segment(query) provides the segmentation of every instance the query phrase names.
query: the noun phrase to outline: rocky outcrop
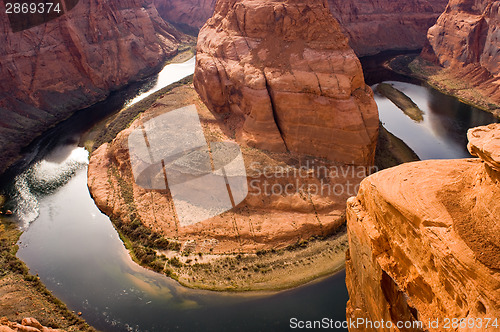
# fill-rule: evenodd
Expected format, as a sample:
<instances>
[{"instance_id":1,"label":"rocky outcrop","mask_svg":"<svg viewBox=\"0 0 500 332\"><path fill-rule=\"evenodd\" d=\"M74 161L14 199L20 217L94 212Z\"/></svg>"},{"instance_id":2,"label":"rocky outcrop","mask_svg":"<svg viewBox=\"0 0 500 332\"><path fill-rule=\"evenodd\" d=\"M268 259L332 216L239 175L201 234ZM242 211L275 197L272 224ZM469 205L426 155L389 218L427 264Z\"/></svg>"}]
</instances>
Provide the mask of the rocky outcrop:
<instances>
[{"instance_id":1,"label":"rocky outcrop","mask_svg":"<svg viewBox=\"0 0 500 332\"><path fill-rule=\"evenodd\" d=\"M188 33L196 34L210 17L212 16L215 6L216 0L154 0L159 14L167 21L179 28L179 29Z\"/></svg>"},{"instance_id":2,"label":"rocky outcrop","mask_svg":"<svg viewBox=\"0 0 500 332\"><path fill-rule=\"evenodd\" d=\"M328 0L332 14L339 22L345 34L349 37L350 45L358 56L372 55L386 50L413 50L420 49L425 45L427 31L436 21L438 17L445 9L448 0L439 0L435 1L425 0L400 1L380 0L355 0Z\"/></svg>"},{"instance_id":3,"label":"rocky outcrop","mask_svg":"<svg viewBox=\"0 0 500 332\"><path fill-rule=\"evenodd\" d=\"M373 322L392 322L394 328L399 321L420 321L424 324L417 329L383 328L377 330L405 331L410 330L443 331L448 318L450 327L454 318L475 321L473 328L455 327L457 331L482 330L478 324L490 319L490 330L496 330L492 324L500 315L500 226L497 219L500 214L500 175L498 168L500 145L500 124L469 130L469 150L480 159L424 161L406 164L377 173L369 177L362 182L358 196L348 201L348 233L350 246L347 262L347 284L350 295L347 311L347 317L353 320L360 318ZM360 331L374 331L364 325L351 330Z\"/></svg>"},{"instance_id":4,"label":"rocky outcrop","mask_svg":"<svg viewBox=\"0 0 500 332\"><path fill-rule=\"evenodd\" d=\"M499 28L500 20L500 2L491 0L451 0L446 10L439 18L434 26L429 29L428 38L429 44L423 53L424 57L435 61L444 67L451 69L457 80L468 82L472 87L476 87L482 94L493 99L494 103L500 103L500 68L498 64L500 60L500 32Z\"/></svg>"},{"instance_id":5,"label":"rocky outcrop","mask_svg":"<svg viewBox=\"0 0 500 332\"><path fill-rule=\"evenodd\" d=\"M366 56L389 50L412 50L421 49L426 41L427 30L434 24L439 16L445 9L448 0L431 1L427 0L416 0L400 2L385 0L370 1L366 0L343 0L328 0L329 7L333 16L338 20L344 33L349 37L350 45L358 56ZM215 7L216 0L189 0L185 1L173 0L154 0L161 16L165 19L186 32L197 33L206 21L211 17Z\"/></svg>"},{"instance_id":6,"label":"rocky outcrop","mask_svg":"<svg viewBox=\"0 0 500 332\"><path fill-rule=\"evenodd\" d=\"M334 233L342 224L346 201L369 170L362 167L346 166L313 159L306 161L298 155L293 157L286 153L280 154L264 153L256 149L241 149L247 172L248 195L242 202L229 211L194 224L182 224L176 214L171 194L165 190L153 190L142 187L134 179L128 141L130 134L149 120L186 104L196 104L205 136L210 141L232 141L231 132L224 121L213 116L201 102L193 88L181 87L160 99L128 128L120 132L111 143L103 145L91 154L88 175L89 189L98 207L116 222L127 224L138 222L170 240L175 239L184 245L195 246L194 252L210 252L214 253L243 252L281 248L296 243L298 239L308 239L312 236L326 236Z\"/></svg>"},{"instance_id":7,"label":"rocky outcrop","mask_svg":"<svg viewBox=\"0 0 500 332\"><path fill-rule=\"evenodd\" d=\"M104 98L112 91L153 72L167 57L175 54L179 43L184 37L159 16L151 0L101 1L81 1L72 9L65 14L42 24L15 33L4 10L0 12L0 116L0 174L18 156L20 149L49 127L66 118L75 110L83 108ZM9 17L15 21L17 16Z\"/></svg>"},{"instance_id":8,"label":"rocky outcrop","mask_svg":"<svg viewBox=\"0 0 500 332\"><path fill-rule=\"evenodd\" d=\"M329 13L327 3L321 0L309 1L296 1L229 0L218 2L213 16L201 30L198 38L197 61L194 79L195 86L202 99L211 110L223 117L231 124L239 140L249 146L279 152L287 151L320 157L335 161L365 165L373 164L378 128L378 112L370 88L365 84L360 63L337 22Z\"/></svg>"},{"instance_id":9,"label":"rocky outcrop","mask_svg":"<svg viewBox=\"0 0 500 332\"><path fill-rule=\"evenodd\" d=\"M0 320L0 332L65 332L59 329L54 329L42 326L36 319L32 318L24 318L21 323L10 322L5 317Z\"/></svg>"}]
</instances>

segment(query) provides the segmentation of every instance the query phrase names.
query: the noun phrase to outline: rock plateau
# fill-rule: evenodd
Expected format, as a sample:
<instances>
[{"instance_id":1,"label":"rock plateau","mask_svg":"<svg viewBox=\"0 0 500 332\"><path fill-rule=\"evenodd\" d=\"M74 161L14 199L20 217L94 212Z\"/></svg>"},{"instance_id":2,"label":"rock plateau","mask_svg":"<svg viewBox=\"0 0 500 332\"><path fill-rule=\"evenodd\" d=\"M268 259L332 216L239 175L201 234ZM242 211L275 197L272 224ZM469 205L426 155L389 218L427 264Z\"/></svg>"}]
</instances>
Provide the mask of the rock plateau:
<instances>
[{"instance_id":1,"label":"rock plateau","mask_svg":"<svg viewBox=\"0 0 500 332\"><path fill-rule=\"evenodd\" d=\"M27 145L49 127L66 118L76 110L84 108L104 98L112 91L153 72L167 57L176 54L179 43L184 37L161 18L151 0L105 1L80 1L74 8L63 15L45 23L14 33L4 9L0 13L0 123L0 174L18 157L21 148Z\"/></svg>"},{"instance_id":2,"label":"rock plateau","mask_svg":"<svg viewBox=\"0 0 500 332\"><path fill-rule=\"evenodd\" d=\"M277 152L291 152L325 158L334 161L363 165L373 164L378 131L378 111L370 88L365 84L360 63L337 22L329 13L327 1L297 1L228 0L217 2L214 14L200 31L197 49L197 61L194 79L195 87L203 100L210 109L228 122L236 132L239 141L249 146Z\"/></svg>"},{"instance_id":3,"label":"rock plateau","mask_svg":"<svg viewBox=\"0 0 500 332\"><path fill-rule=\"evenodd\" d=\"M480 158L459 160L438 160L410 163L383 171L369 177L362 182L358 196L348 201L348 222L349 250L347 262L347 282L350 298L347 308L347 316L351 319L363 318L372 321L391 321L394 325L399 321L422 321L424 325L418 330L433 331L443 331L445 319L493 319L500 317L500 202L500 124L471 129L468 135L470 152ZM456 328L457 331L482 330L475 325L474 329ZM430 326L429 321L439 320L439 326ZM369 328L359 328L355 331L373 331ZM399 332L405 329L391 329ZM491 326L489 330L497 330Z\"/></svg>"}]
</instances>

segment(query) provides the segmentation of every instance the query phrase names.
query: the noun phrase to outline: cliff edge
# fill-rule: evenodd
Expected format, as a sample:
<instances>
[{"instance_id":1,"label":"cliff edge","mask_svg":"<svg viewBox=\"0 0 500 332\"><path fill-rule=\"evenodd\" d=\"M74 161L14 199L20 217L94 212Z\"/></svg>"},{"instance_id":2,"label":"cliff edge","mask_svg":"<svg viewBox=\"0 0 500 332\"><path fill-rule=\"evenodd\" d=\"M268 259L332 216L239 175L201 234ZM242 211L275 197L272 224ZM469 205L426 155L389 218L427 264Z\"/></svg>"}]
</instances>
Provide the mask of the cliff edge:
<instances>
[{"instance_id":1,"label":"cliff edge","mask_svg":"<svg viewBox=\"0 0 500 332\"><path fill-rule=\"evenodd\" d=\"M152 73L167 57L175 55L178 46L184 37L160 17L151 0L101 1L81 1L72 9L65 14L45 23L14 33L8 18L16 20L15 14L7 15L3 9L0 13L0 101L0 174L18 157L21 148L27 146L33 139L58 122L68 117L76 110L84 108L105 98L112 91Z\"/></svg>"},{"instance_id":2,"label":"cliff edge","mask_svg":"<svg viewBox=\"0 0 500 332\"><path fill-rule=\"evenodd\" d=\"M483 99L490 98L493 104L497 104L497 114L500 114L500 71L500 38L499 26L500 20L500 2L491 0L451 0L445 11L439 18L434 26L428 30L428 44L423 53L423 57L436 62L448 70L458 83L453 87L456 89L465 82L471 87L476 89Z\"/></svg>"},{"instance_id":3,"label":"cliff edge","mask_svg":"<svg viewBox=\"0 0 500 332\"><path fill-rule=\"evenodd\" d=\"M347 284L350 295L347 311L348 319L363 318L370 321L390 321L396 326L397 322L423 322L422 326L410 330L443 331L447 318L450 327L453 319L474 319L476 323L491 319L490 328L500 313L500 226L499 222L500 206L498 199L500 192L499 154L500 150L500 125L495 124L469 130L469 149L478 159L424 161L406 164L377 173L363 180L358 196L348 200L348 233L350 246L347 262ZM357 331L373 331L365 326L358 326ZM468 326L458 326L455 331L466 331ZM477 326L471 330L489 330ZM405 331L404 327L390 330Z\"/></svg>"}]
</instances>

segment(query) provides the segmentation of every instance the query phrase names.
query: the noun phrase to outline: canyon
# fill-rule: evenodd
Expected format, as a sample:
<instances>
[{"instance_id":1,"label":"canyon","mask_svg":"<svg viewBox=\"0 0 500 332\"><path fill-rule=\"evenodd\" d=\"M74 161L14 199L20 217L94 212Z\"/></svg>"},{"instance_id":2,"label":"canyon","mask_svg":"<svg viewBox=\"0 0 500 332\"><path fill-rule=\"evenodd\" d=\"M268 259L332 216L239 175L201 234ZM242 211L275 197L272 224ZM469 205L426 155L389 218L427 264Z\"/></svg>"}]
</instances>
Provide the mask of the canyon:
<instances>
[{"instance_id":1,"label":"canyon","mask_svg":"<svg viewBox=\"0 0 500 332\"><path fill-rule=\"evenodd\" d=\"M470 100L485 109L500 116L500 69L498 65L500 58L499 26L500 22L500 5L498 1L451 0L446 10L439 18L436 24L428 30L428 42L422 53L422 58L438 64L444 69L434 70L430 76L431 83L441 87L445 90L465 100ZM451 80L453 84L446 83Z\"/></svg>"},{"instance_id":2,"label":"canyon","mask_svg":"<svg viewBox=\"0 0 500 332\"><path fill-rule=\"evenodd\" d=\"M338 20L342 30L349 39L350 45L359 57L390 50L416 50L425 46L427 30L433 25L446 7L448 0L431 1L427 0L416 0L401 2L386 0L369 1L365 0L350 0L346 1L336 0L328 0L328 6L334 18ZM170 1L160 0L155 0L159 13L168 21L187 32L196 34L212 15L216 4L216 0L190 0L186 1L174 0Z\"/></svg>"},{"instance_id":3,"label":"canyon","mask_svg":"<svg viewBox=\"0 0 500 332\"><path fill-rule=\"evenodd\" d=\"M500 205L497 198L500 193L500 124L469 129L469 150L477 159L447 160L432 160L405 164L374 174L363 181L358 195L348 200L347 210L349 245L346 266L347 275L346 279L350 297L347 308L348 319L364 318L373 322L383 320L396 324L400 321L420 321L424 324L414 330L442 331L447 319L454 319L495 320L500 315L500 250L498 217L500 213ZM355 331L371 331L370 327L362 326ZM440 322L438 326L428 324L436 319ZM462 326L457 331L468 330Z\"/></svg>"},{"instance_id":4,"label":"canyon","mask_svg":"<svg viewBox=\"0 0 500 332\"><path fill-rule=\"evenodd\" d=\"M373 165L378 131L378 114L371 90L365 83L360 62L351 48L338 23L330 14L325 0L305 3L300 1L233 1L218 1L214 16L205 24L198 37L197 62L194 78L194 85L201 98L211 111L224 118L236 135L239 142L248 146L276 152L289 152L310 155L338 162L360 165Z\"/></svg>"},{"instance_id":5,"label":"canyon","mask_svg":"<svg viewBox=\"0 0 500 332\"><path fill-rule=\"evenodd\" d=\"M155 0L155 4L160 15L167 21L186 33L197 34L198 32L205 23L212 15L214 11L216 0Z\"/></svg>"},{"instance_id":6,"label":"canyon","mask_svg":"<svg viewBox=\"0 0 500 332\"><path fill-rule=\"evenodd\" d=\"M84 108L107 97L111 91L119 89L130 82L151 75L167 58L176 54L180 43L187 43L189 39L166 23L159 15L151 0L112 1L104 3L93 1L81 1L68 12L45 23L16 32L12 23L21 20L11 13L9 18L3 9L0 15L0 74L3 78L0 83L0 129L0 174L19 157L21 148L27 146L33 139L52 126L71 115L74 111ZM33 24L31 22L18 22L20 26Z\"/></svg>"},{"instance_id":7,"label":"canyon","mask_svg":"<svg viewBox=\"0 0 500 332\"><path fill-rule=\"evenodd\" d=\"M348 1L336 0L328 0L330 10L332 14L339 22L344 32L348 36L350 45L358 56L367 56L390 50L416 50L422 48L426 43L427 30L433 25L445 9L449 0L439 0L435 1L423 0L402 1L380 0L373 1L369 0L352 0Z\"/></svg>"}]
</instances>

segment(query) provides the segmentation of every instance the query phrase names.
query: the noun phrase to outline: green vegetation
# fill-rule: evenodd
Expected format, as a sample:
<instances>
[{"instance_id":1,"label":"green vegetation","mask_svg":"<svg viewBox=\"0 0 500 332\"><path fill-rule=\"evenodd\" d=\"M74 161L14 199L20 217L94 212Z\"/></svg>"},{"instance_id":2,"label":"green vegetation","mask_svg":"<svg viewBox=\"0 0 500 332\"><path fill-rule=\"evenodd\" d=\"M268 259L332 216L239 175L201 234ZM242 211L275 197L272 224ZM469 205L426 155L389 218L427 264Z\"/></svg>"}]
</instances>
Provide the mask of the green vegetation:
<instances>
[{"instance_id":1,"label":"green vegetation","mask_svg":"<svg viewBox=\"0 0 500 332\"><path fill-rule=\"evenodd\" d=\"M410 98L400 91L396 89L391 85L386 83L379 83L376 89L381 94L389 99L408 116L413 120L417 122L423 121L423 112Z\"/></svg>"},{"instance_id":2,"label":"green vegetation","mask_svg":"<svg viewBox=\"0 0 500 332\"><path fill-rule=\"evenodd\" d=\"M83 139L83 145L90 153L101 145L110 142L123 130L129 127L132 122L139 117L139 115L151 107L157 99L168 93L174 89L181 86L192 83L193 75L191 75L158 91L152 94L146 98L121 111L117 114L108 118L94 127L90 133L87 133Z\"/></svg>"},{"instance_id":3,"label":"green vegetation","mask_svg":"<svg viewBox=\"0 0 500 332\"><path fill-rule=\"evenodd\" d=\"M18 241L21 234L16 225L4 219L0 218L0 279L7 278L12 281L8 286L14 284L25 283L34 293L31 304L32 308L27 308L33 310L37 310L36 303L47 303L53 307L50 318L36 317L43 325L56 328L71 326L73 331L75 326L80 331L96 331L91 327L81 318L67 308L65 304L55 297L51 293L40 280L38 276L31 275L27 266L21 260L16 257L18 246L14 244ZM15 291L22 296L26 296L22 292L21 287ZM13 299L13 307L17 306L16 299ZM1 287L0 293L4 291ZM64 323L60 321L63 319Z\"/></svg>"},{"instance_id":4,"label":"green vegetation","mask_svg":"<svg viewBox=\"0 0 500 332\"><path fill-rule=\"evenodd\" d=\"M464 80L451 70L440 66L436 64L423 59L416 55L403 55L393 58L389 63L389 68L401 74L409 76L421 80L431 87L445 94L455 97L464 103L491 113L500 118L500 104L496 101L482 93L479 88L470 85L468 81Z\"/></svg>"}]
</instances>

